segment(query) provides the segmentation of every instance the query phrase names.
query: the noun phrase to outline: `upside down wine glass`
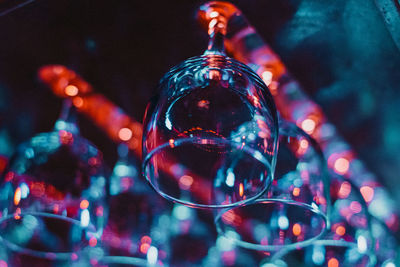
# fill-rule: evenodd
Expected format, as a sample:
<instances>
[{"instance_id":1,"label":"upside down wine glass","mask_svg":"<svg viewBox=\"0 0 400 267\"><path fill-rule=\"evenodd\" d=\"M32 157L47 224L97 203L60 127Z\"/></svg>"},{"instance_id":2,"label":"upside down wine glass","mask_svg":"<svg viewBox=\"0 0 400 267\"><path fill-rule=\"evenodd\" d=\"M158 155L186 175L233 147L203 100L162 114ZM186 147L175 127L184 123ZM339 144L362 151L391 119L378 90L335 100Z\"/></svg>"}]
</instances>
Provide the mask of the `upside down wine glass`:
<instances>
[{"instance_id":1,"label":"upside down wine glass","mask_svg":"<svg viewBox=\"0 0 400 267\"><path fill-rule=\"evenodd\" d=\"M169 232L166 228L165 217L169 218L168 214L172 208L172 204L153 191L147 182L141 179L138 162L135 157L131 154L126 144L120 144L118 148L118 154L119 156L109 180L109 212L108 221L102 237L102 246L107 250L109 255L116 256L126 256L147 259L149 265L164 261L167 256L167 246L165 245Z\"/></svg>"},{"instance_id":2,"label":"upside down wine glass","mask_svg":"<svg viewBox=\"0 0 400 267\"><path fill-rule=\"evenodd\" d=\"M331 174L330 192L332 207L330 214L330 226L324 235L320 239L308 244L300 244L295 247L290 247L284 248L279 251L270 258L265 260L261 267L316 266L352 266L356 267L375 266L385 266L382 262L378 263L376 258L382 252L388 256L384 259L389 263L391 262L390 255L385 253L390 252L387 248L387 242L380 243L373 235L374 228L371 223L373 218L368 212L368 208L360 191L350 180L346 180L342 175ZM380 249L384 243L385 249Z\"/></svg>"},{"instance_id":3,"label":"upside down wine glass","mask_svg":"<svg viewBox=\"0 0 400 267\"><path fill-rule=\"evenodd\" d=\"M89 245L95 245L101 236L105 220L107 208L105 204L105 186L104 167L102 163L102 154L97 148L79 134L79 130L75 122L76 116L74 108L69 100L65 100L62 112L54 127L53 131L36 135L28 141L19 146L16 153L12 158L2 179L0 190L0 208L1 213L0 228L0 242L6 249L8 255L3 255L8 263L12 266L58 266L69 265L71 261L77 260L81 250Z\"/></svg>"},{"instance_id":4,"label":"upside down wine glass","mask_svg":"<svg viewBox=\"0 0 400 267\"><path fill-rule=\"evenodd\" d=\"M201 9L199 15L207 18L210 40L207 49L203 55L191 58L171 69L162 79L159 85L159 95L148 105L144 120L143 147L143 169L144 175L157 192L166 198L192 207L209 208L218 208L238 205L255 199L267 190L273 178L278 138L277 112L271 95L266 85L249 67L225 55L224 48L224 40L227 24L226 18L231 10L217 3L213 3Z\"/></svg>"},{"instance_id":5,"label":"upside down wine glass","mask_svg":"<svg viewBox=\"0 0 400 267\"><path fill-rule=\"evenodd\" d=\"M229 209L221 210L216 217L216 225L219 233L232 239L237 245L247 248L267 252L273 252L287 248L292 248L311 243L322 236L329 227L330 202L329 187L329 178L326 165L322 153L314 140L294 124L289 122L281 121L280 126L279 148L275 173L275 179L270 189L261 197L250 203Z\"/></svg>"}]
</instances>

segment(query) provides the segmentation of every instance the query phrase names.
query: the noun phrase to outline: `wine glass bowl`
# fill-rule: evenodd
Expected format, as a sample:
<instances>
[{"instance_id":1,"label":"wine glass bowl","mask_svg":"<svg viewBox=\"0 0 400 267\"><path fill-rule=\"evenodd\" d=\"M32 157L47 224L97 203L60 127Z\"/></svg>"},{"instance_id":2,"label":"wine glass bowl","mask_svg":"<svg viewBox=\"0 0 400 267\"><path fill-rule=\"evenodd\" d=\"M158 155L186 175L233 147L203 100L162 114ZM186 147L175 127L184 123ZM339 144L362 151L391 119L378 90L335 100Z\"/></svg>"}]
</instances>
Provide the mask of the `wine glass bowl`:
<instances>
[{"instance_id":1,"label":"wine glass bowl","mask_svg":"<svg viewBox=\"0 0 400 267\"><path fill-rule=\"evenodd\" d=\"M159 84L160 94L148 107L145 116L143 140L144 174L155 189L162 195L171 200L194 207L227 207L253 200L265 191L272 181L274 162L278 131L275 107L267 88L260 78L246 66L235 60L219 54L209 54L189 59L168 72Z\"/></svg>"},{"instance_id":2,"label":"wine glass bowl","mask_svg":"<svg viewBox=\"0 0 400 267\"><path fill-rule=\"evenodd\" d=\"M83 248L96 246L101 237L107 213L105 183L105 172L101 152L91 143L80 135L78 127L75 122L75 111L70 101L65 100L60 117L55 124L53 131L39 134L19 146L10 161L2 178L0 189L0 209L1 213L0 238L10 256L9 263L13 266L26 266L31 260L35 266L70 266L75 263Z\"/></svg>"},{"instance_id":3,"label":"wine glass bowl","mask_svg":"<svg viewBox=\"0 0 400 267\"><path fill-rule=\"evenodd\" d=\"M119 157L113 169L112 174L109 179L110 196L108 200L109 212L108 220L102 238L102 244L108 255L117 256L126 256L138 258L144 258L148 257L155 262L161 258L165 257L165 241L168 231L164 230L165 226L165 222L161 224L162 218L168 217L171 204L152 190L146 181L142 180L136 158L128 151L128 147L124 144L120 144L118 148L118 153Z\"/></svg>"},{"instance_id":4,"label":"wine glass bowl","mask_svg":"<svg viewBox=\"0 0 400 267\"><path fill-rule=\"evenodd\" d=\"M291 247L303 243L309 243L322 236L326 228L325 216L321 212L306 205L292 201L279 200L277 199L270 200L261 198L250 204L234 208L217 216L217 227L219 232L224 235L229 232L235 231L237 234L234 241L237 245L250 249L265 251L275 251L285 247Z\"/></svg>"},{"instance_id":5,"label":"wine glass bowl","mask_svg":"<svg viewBox=\"0 0 400 267\"><path fill-rule=\"evenodd\" d=\"M27 212L44 212L66 216L74 219L81 220L85 223L94 225L101 232L104 221L105 180L102 168L102 154L89 142L80 136L67 131L62 130L39 134L20 146L17 152L12 158L4 177L2 186L3 196L3 215Z\"/></svg>"},{"instance_id":6,"label":"wine glass bowl","mask_svg":"<svg viewBox=\"0 0 400 267\"><path fill-rule=\"evenodd\" d=\"M292 248L310 243L321 237L330 226L329 219L330 196L329 191L329 179L324 158L315 141L295 125L281 120L280 127L279 148L275 173L275 178L270 189L261 197L250 203L222 211L216 215L216 225L219 233L225 235L232 231L237 233L234 240L239 246L262 251L277 251L284 248Z\"/></svg>"}]
</instances>

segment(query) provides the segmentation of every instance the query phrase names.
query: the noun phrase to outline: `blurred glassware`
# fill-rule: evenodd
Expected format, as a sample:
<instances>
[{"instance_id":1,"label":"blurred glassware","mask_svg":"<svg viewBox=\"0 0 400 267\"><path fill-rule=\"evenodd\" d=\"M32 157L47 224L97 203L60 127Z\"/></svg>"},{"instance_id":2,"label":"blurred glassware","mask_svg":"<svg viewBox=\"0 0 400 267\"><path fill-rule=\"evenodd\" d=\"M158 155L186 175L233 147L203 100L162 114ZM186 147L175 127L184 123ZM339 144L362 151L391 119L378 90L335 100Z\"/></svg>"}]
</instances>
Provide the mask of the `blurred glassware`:
<instances>
[{"instance_id":1,"label":"blurred glassware","mask_svg":"<svg viewBox=\"0 0 400 267\"><path fill-rule=\"evenodd\" d=\"M63 216L48 213L30 212L25 212L18 215L11 215L4 217L0 220L0 266L25 267L23 266L40 267L60 267L74 266L80 261L84 249L93 245L93 241L94 229L89 227L83 227L79 221Z\"/></svg>"},{"instance_id":2,"label":"blurred glassware","mask_svg":"<svg viewBox=\"0 0 400 267\"><path fill-rule=\"evenodd\" d=\"M97 262L90 265L92 267L161 267L164 265L160 265L155 263L149 263L147 260L139 258L122 256L105 256L102 258Z\"/></svg>"},{"instance_id":3,"label":"blurred glassware","mask_svg":"<svg viewBox=\"0 0 400 267\"><path fill-rule=\"evenodd\" d=\"M296 247L292 247L279 251L271 258L265 259L262 265L264 267L271 266L284 267L297 265L300 266L326 266L330 267L337 266L376 266L377 250L376 251L375 239L372 234L372 226L371 222L372 218L368 212L368 208L360 191L352 182L339 175L332 173L331 180L330 192L332 207L330 214L330 227L320 239L315 241L310 244L301 244Z\"/></svg>"},{"instance_id":4,"label":"blurred glassware","mask_svg":"<svg viewBox=\"0 0 400 267\"><path fill-rule=\"evenodd\" d=\"M324 237L324 239L340 240L350 242L356 244L361 252L372 251L374 244L374 239L371 233L371 217L364 199L359 190L352 182L339 175L332 174L330 191L332 206L330 220L331 218L331 227Z\"/></svg>"},{"instance_id":5,"label":"blurred glassware","mask_svg":"<svg viewBox=\"0 0 400 267\"><path fill-rule=\"evenodd\" d=\"M166 257L165 245L168 229L161 225L162 216L171 212L172 204L158 195L140 175L140 170L138 167L137 160L131 154L128 147L124 144L120 144L118 148L118 153L119 157L114 167L110 180L109 215L107 224L102 237L103 245L108 255L115 256L126 256L145 259L150 259L154 264Z\"/></svg>"},{"instance_id":6,"label":"blurred glassware","mask_svg":"<svg viewBox=\"0 0 400 267\"><path fill-rule=\"evenodd\" d=\"M259 251L242 247L235 244L235 241L233 240L238 233L231 231L225 236L220 234L217 238L214 246L210 248L208 254L206 258L203 262L205 264L202 266L214 266L235 267L239 267L258 266L262 263L264 259L270 257L271 253L263 251ZM231 238L225 237L230 236Z\"/></svg>"},{"instance_id":7,"label":"blurred glassware","mask_svg":"<svg viewBox=\"0 0 400 267\"><path fill-rule=\"evenodd\" d=\"M329 185L329 178L325 161L319 147L312 138L294 124L285 121L281 121L279 130L280 134L277 164L275 172L275 179L270 190L265 195L251 203L222 211L216 216L216 225L219 233L229 238L233 238L237 245L252 249L271 252L285 248L294 247L313 242L322 236L330 226L329 219L330 206ZM234 232L237 234L229 237L228 232Z\"/></svg>"},{"instance_id":8,"label":"blurred glassware","mask_svg":"<svg viewBox=\"0 0 400 267\"><path fill-rule=\"evenodd\" d=\"M376 257L376 265L384 267L391 267L400 266L400 250L399 243L394 235L393 235L391 230L386 225L376 218L371 216L371 232L374 242L374 246L373 250Z\"/></svg>"},{"instance_id":9,"label":"blurred glassware","mask_svg":"<svg viewBox=\"0 0 400 267\"><path fill-rule=\"evenodd\" d=\"M360 267L375 266L374 261L366 251L360 251L359 247L354 243L341 240L317 240L312 243L305 246L301 246L295 249L284 249L276 253L270 262L261 264L260 267L284 267L295 266L302 267L323 266L332 267L347 266Z\"/></svg>"},{"instance_id":10,"label":"blurred glassware","mask_svg":"<svg viewBox=\"0 0 400 267\"><path fill-rule=\"evenodd\" d=\"M189 266L194 267L211 266L232 267L256 266L262 258L263 254L257 251L247 250L237 246L229 239L223 236L218 236L214 224L213 213L209 210L199 209L195 209L179 204L175 204L171 216L162 219L169 223L168 232L169 230L168 249L168 254L167 261L163 262L168 266L181 267Z\"/></svg>"},{"instance_id":11,"label":"blurred glassware","mask_svg":"<svg viewBox=\"0 0 400 267\"><path fill-rule=\"evenodd\" d=\"M199 15L207 18L210 39L208 47L203 55L191 58L171 69L162 79L159 86L160 93L148 106L145 114L143 138L143 172L150 183L161 195L170 200L194 207L213 208L236 206L253 200L262 194L269 186L273 178L278 137L277 113L272 97L266 85L249 67L225 55L224 48L224 38L226 31L226 16L230 11L223 5L216 3L201 7Z\"/></svg>"},{"instance_id":12,"label":"blurred glassware","mask_svg":"<svg viewBox=\"0 0 400 267\"><path fill-rule=\"evenodd\" d=\"M180 267L190 266L195 267L205 266L204 261L208 254L209 250L215 243L217 235L213 222L213 218L212 213L207 210L198 210L176 203L170 216L162 219L169 224L168 230L168 260L167 262L169 266Z\"/></svg>"},{"instance_id":13,"label":"blurred glassware","mask_svg":"<svg viewBox=\"0 0 400 267\"><path fill-rule=\"evenodd\" d=\"M29 249L37 256L49 255L58 258L60 253L73 255L76 246L68 242L82 242L74 235L82 233L87 236L83 239L94 246L100 238L102 233L107 213L107 207L105 203L106 192L105 187L106 182L101 152L87 140L79 135L79 129L75 122L76 118L75 110L69 100L65 100L61 114L54 127L52 132L38 134L28 141L19 146L16 153L11 159L3 176L0 191L1 216L3 220L2 229L12 229L16 231L5 231L1 233L2 240L11 246L15 245L21 249ZM35 231L39 231L44 235L39 237Z\"/></svg>"}]
</instances>

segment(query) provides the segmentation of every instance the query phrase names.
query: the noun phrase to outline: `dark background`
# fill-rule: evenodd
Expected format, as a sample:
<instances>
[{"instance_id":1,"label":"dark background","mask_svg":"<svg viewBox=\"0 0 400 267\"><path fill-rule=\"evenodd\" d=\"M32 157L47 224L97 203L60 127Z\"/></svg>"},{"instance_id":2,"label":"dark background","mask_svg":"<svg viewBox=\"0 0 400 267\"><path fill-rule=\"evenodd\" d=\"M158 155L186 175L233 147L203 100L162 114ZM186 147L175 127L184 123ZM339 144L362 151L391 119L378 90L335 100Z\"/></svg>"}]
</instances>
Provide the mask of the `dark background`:
<instances>
[{"instance_id":1,"label":"dark background","mask_svg":"<svg viewBox=\"0 0 400 267\"><path fill-rule=\"evenodd\" d=\"M207 43L207 37L195 20L196 8L205 1L174 0L170 1L98 0L37 0L19 9L0 17L0 154L9 156L18 144L37 133L50 130L58 115L62 102L37 80L37 69L44 64L63 64L76 71L99 91L123 108L130 115L141 122L147 101L154 94L157 82L169 68L189 57L202 53ZM382 14L373 0L338 0L334 1L314 0L240 0L235 2L263 37L280 56L290 71L302 85L304 89L323 109L331 122L337 127L339 132L352 146L370 170L375 173L397 200L400 200L400 185L397 181L400 170L400 55L392 27L388 27L386 14ZM84 117L79 117L82 134L97 145L104 152L106 161L111 167L116 159L116 147L103 133ZM14 1L0 1L1 12L13 5Z\"/></svg>"}]
</instances>

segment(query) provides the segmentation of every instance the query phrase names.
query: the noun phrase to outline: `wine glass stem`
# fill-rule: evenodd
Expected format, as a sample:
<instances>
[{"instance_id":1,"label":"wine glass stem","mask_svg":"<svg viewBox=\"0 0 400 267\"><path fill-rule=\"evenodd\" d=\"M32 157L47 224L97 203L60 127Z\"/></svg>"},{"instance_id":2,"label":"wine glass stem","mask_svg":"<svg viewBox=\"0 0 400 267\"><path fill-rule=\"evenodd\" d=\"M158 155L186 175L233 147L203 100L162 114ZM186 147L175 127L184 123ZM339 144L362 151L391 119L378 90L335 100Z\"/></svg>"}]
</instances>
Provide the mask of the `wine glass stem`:
<instances>
[{"instance_id":1,"label":"wine glass stem","mask_svg":"<svg viewBox=\"0 0 400 267\"><path fill-rule=\"evenodd\" d=\"M225 52L225 48L224 43L226 31L226 25L225 18L221 16L212 19L209 24L209 31L208 29L209 37L209 41L207 49L204 54L207 55L211 54L216 55L226 55Z\"/></svg>"},{"instance_id":2,"label":"wine glass stem","mask_svg":"<svg viewBox=\"0 0 400 267\"><path fill-rule=\"evenodd\" d=\"M54 130L56 131L65 130L72 133L76 134L80 131L79 130L76 124L77 116L77 112L70 99L65 99L64 98L61 112L54 126Z\"/></svg>"}]
</instances>

